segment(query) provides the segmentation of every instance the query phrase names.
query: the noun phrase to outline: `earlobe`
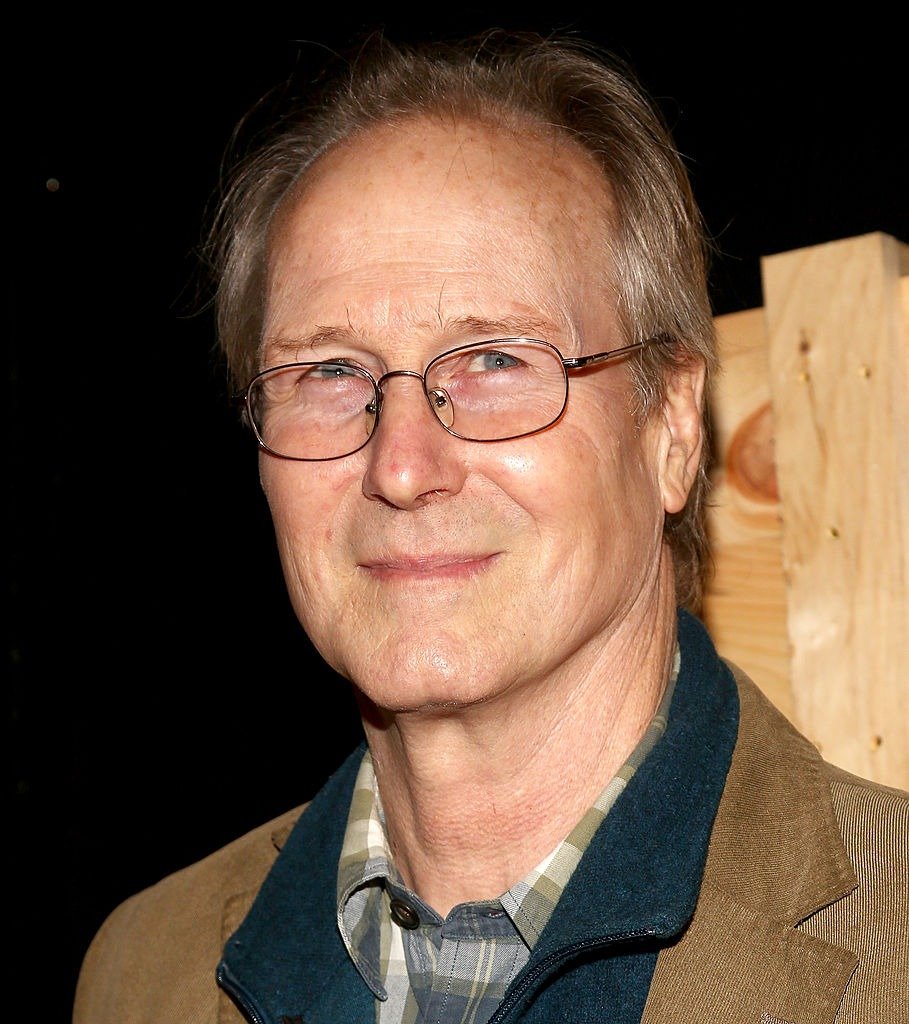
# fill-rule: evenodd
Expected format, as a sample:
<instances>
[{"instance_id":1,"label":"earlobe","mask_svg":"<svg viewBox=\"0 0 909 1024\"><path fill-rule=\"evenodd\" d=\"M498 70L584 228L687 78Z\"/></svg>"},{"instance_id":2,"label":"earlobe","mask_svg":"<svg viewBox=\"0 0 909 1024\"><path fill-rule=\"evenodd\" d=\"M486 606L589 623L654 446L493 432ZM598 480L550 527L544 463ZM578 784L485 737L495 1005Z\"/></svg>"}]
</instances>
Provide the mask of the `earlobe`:
<instances>
[{"instance_id":1,"label":"earlobe","mask_svg":"<svg viewBox=\"0 0 909 1024\"><path fill-rule=\"evenodd\" d=\"M705 438L703 407L706 371L703 363L699 360L690 363L673 374L668 382L660 416L663 441L660 463L660 484L664 509L669 514L680 512L684 507L699 470Z\"/></svg>"}]
</instances>

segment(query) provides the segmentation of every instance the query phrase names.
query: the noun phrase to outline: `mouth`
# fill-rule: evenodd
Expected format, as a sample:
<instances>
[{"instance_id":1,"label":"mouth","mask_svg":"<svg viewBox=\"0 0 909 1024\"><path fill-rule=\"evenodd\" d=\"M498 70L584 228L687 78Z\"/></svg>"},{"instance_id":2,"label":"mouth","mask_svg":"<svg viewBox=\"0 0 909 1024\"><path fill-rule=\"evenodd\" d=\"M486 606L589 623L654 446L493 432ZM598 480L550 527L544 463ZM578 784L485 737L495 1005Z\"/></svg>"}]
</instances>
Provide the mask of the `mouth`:
<instances>
[{"instance_id":1,"label":"mouth","mask_svg":"<svg viewBox=\"0 0 909 1024\"><path fill-rule=\"evenodd\" d=\"M487 571L498 557L498 553L485 555L452 553L439 553L423 555L398 555L368 560L358 563L358 567L374 579L389 582L430 582L438 580L455 580L468 579Z\"/></svg>"}]
</instances>

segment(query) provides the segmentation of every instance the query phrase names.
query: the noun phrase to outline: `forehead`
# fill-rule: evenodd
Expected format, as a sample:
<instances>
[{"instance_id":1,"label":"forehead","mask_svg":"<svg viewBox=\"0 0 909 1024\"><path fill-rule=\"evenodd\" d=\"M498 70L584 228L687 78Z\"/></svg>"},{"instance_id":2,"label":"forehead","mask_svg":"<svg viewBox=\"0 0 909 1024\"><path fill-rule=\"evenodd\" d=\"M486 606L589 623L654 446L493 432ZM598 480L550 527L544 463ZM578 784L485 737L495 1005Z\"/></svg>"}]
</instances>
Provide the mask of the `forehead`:
<instances>
[{"instance_id":1,"label":"forehead","mask_svg":"<svg viewBox=\"0 0 909 1024\"><path fill-rule=\"evenodd\" d=\"M483 314L551 317L570 330L594 297L606 302L608 273L606 240L613 206L608 185L592 157L568 138L465 121L416 120L373 128L331 150L319 159L276 219L270 243L266 336L300 328L346 321L357 330Z\"/></svg>"}]
</instances>

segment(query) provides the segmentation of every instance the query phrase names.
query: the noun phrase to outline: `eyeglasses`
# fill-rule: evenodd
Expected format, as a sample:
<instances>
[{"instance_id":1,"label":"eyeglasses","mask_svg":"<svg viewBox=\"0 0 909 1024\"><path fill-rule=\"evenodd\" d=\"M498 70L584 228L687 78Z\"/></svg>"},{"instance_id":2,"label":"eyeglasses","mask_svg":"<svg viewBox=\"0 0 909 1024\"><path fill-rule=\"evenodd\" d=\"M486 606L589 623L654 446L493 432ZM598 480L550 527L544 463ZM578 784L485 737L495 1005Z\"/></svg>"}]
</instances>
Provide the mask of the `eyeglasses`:
<instances>
[{"instance_id":1,"label":"eyeglasses","mask_svg":"<svg viewBox=\"0 0 909 1024\"><path fill-rule=\"evenodd\" d=\"M292 363L268 368L255 375L241 396L261 448L277 457L302 461L326 461L351 455L367 444L378 426L387 382L399 376L420 380L428 405L443 428L457 438L479 442L507 441L540 432L556 422L568 404L568 373L606 362L648 345L651 339L579 358L566 358L549 342L526 338L506 338L459 346L432 359L422 374L412 370L391 370L376 377L361 365L343 359Z\"/></svg>"}]
</instances>

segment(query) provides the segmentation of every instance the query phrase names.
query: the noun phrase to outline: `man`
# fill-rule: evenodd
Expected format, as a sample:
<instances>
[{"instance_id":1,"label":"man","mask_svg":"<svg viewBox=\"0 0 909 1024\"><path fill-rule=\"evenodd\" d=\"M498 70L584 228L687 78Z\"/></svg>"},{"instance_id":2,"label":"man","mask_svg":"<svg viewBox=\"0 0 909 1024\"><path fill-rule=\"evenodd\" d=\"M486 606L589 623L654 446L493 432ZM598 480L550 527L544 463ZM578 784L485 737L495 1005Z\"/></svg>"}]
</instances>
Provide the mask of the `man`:
<instances>
[{"instance_id":1,"label":"man","mask_svg":"<svg viewBox=\"0 0 909 1024\"><path fill-rule=\"evenodd\" d=\"M493 39L447 50L401 51L381 44L303 114L290 118L235 179L221 221L220 336L261 450L260 467L293 608L321 654L355 686L366 739L306 809L294 811L125 903L105 924L86 958L76 1002L75 1021L380 1021L905 1021L909 923L906 835L909 798L837 772L716 654L701 624L678 606L695 607L704 550L705 393L715 361L701 231L683 168L661 123L628 75L573 45Z\"/></svg>"}]
</instances>

